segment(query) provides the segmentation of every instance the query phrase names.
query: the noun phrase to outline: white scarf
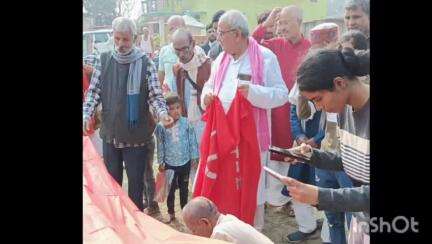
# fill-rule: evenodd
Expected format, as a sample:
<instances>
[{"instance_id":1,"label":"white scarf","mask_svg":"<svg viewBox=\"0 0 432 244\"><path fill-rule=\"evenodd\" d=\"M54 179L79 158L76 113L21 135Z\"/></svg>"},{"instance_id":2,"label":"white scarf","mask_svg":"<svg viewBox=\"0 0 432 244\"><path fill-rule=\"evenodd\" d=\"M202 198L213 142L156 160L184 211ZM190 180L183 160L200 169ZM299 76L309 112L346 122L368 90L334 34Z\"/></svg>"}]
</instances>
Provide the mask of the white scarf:
<instances>
[{"instance_id":1,"label":"white scarf","mask_svg":"<svg viewBox=\"0 0 432 244\"><path fill-rule=\"evenodd\" d=\"M202 48L195 46L194 49L194 55L192 59L187 63L186 64L182 63L180 63L181 67L188 72L189 75L192 80L192 81L196 83L198 69L207 59L208 58Z\"/></svg>"},{"instance_id":2,"label":"white scarf","mask_svg":"<svg viewBox=\"0 0 432 244\"><path fill-rule=\"evenodd\" d=\"M189 76L192 80L193 82L197 83L197 79L198 69L208 58L202 48L195 46L194 51L194 55L192 59L187 63L186 64L180 63L181 67L188 72ZM195 122L200 120L201 116L201 112L198 107L196 99L199 99L196 94L197 94L195 89L191 89L190 94L187 111L188 111L188 120L192 122ZM185 83L189 82L190 81L185 81Z\"/></svg>"}]
</instances>

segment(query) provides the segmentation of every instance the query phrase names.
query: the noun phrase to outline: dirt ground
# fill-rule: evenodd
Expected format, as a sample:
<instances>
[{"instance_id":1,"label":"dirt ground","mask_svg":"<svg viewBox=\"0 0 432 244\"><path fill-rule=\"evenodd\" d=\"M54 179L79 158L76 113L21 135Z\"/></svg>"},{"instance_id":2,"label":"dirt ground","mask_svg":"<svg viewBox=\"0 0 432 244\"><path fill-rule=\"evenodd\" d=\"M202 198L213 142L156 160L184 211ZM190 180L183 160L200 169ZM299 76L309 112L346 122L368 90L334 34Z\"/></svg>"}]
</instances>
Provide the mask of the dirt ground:
<instances>
[{"instance_id":1,"label":"dirt ground","mask_svg":"<svg viewBox=\"0 0 432 244\"><path fill-rule=\"evenodd\" d=\"M283 237L290 233L295 232L298 228L296 223L295 218L287 216L287 213L280 207L269 207L265 209L265 221L264 228L262 233L268 237L276 244L281 244L288 243L283 241ZM190 233L185 226L183 221L181 218L181 210L179 200L179 192L177 189L175 199L175 208L176 220L168 224L178 231L186 233ZM166 202L162 203L158 203L162 214L154 217L162 222L167 221L169 217L167 210ZM317 236L317 238L303 242L305 244L318 244L322 243L320 236L320 232L313 236ZM123 188L127 193L127 177L124 171L124 177ZM317 212L317 217L322 218L323 214L322 212ZM155 177L157 172L157 166L154 167ZM191 199L191 192L189 192L189 199ZM190 184L189 189L193 188Z\"/></svg>"}]
</instances>

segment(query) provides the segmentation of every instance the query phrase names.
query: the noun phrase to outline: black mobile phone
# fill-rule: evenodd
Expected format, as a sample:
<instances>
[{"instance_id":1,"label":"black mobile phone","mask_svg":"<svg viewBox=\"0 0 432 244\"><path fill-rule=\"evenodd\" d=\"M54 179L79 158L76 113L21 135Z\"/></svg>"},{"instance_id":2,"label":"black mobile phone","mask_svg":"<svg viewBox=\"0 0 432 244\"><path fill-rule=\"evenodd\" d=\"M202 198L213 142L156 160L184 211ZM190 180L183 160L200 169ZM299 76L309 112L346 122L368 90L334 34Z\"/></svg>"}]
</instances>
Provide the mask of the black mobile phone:
<instances>
[{"instance_id":1,"label":"black mobile phone","mask_svg":"<svg viewBox=\"0 0 432 244\"><path fill-rule=\"evenodd\" d=\"M280 148L275 146L270 146L269 149L270 152L272 152L286 156L296 159L300 161L306 162L310 159L300 154L296 154L296 153L289 149Z\"/></svg>"}]
</instances>

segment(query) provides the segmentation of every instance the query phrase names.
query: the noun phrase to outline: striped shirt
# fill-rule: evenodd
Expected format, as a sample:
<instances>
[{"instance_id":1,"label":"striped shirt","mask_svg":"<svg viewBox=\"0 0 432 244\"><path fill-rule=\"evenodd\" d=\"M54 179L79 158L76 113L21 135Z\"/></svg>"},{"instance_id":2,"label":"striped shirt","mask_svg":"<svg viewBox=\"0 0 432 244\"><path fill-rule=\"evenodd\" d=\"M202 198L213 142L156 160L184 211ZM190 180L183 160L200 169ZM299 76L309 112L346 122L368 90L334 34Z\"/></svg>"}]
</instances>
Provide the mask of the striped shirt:
<instances>
[{"instance_id":1,"label":"striped shirt","mask_svg":"<svg viewBox=\"0 0 432 244\"><path fill-rule=\"evenodd\" d=\"M345 111L339 115L339 120L338 132L340 141L341 157L344 171L351 177L356 180L369 185L370 179L370 122L369 117L370 109L370 101L368 100L366 104L358 111L354 111L350 106L346 106Z\"/></svg>"}]
</instances>

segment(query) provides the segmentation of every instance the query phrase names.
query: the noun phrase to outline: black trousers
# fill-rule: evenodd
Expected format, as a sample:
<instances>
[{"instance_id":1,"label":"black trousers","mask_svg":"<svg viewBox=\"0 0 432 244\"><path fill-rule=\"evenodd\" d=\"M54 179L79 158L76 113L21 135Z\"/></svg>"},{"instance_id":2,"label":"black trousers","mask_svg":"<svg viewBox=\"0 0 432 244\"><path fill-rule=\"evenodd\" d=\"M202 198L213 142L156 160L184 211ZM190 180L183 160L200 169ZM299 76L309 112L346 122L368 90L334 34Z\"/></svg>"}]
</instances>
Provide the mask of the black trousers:
<instances>
[{"instance_id":1,"label":"black trousers","mask_svg":"<svg viewBox=\"0 0 432 244\"><path fill-rule=\"evenodd\" d=\"M176 192L177 186L179 189L181 210L187 204L188 200L188 194L189 176L191 164L190 160L189 162L184 165L176 167L166 164L165 167L167 169L171 169L175 172L169 193L167 199L167 203L168 213L170 214L174 214L175 190Z\"/></svg>"},{"instance_id":2,"label":"black trousers","mask_svg":"<svg viewBox=\"0 0 432 244\"><path fill-rule=\"evenodd\" d=\"M148 150L146 162L146 167L144 175L144 208L149 207L153 208L157 208L158 204L155 200L154 202L155 188L155 180L153 170L153 158L154 156L155 142L153 137L152 140L147 144Z\"/></svg>"},{"instance_id":3,"label":"black trousers","mask_svg":"<svg viewBox=\"0 0 432 244\"><path fill-rule=\"evenodd\" d=\"M115 148L113 144L107 143L104 140L103 147L103 152L104 162L108 171L115 180L122 186L123 174L123 161L125 165L126 173L128 180L128 195L141 212L144 208L143 203L144 177L148 156L148 146L133 147L119 148Z\"/></svg>"}]
</instances>

